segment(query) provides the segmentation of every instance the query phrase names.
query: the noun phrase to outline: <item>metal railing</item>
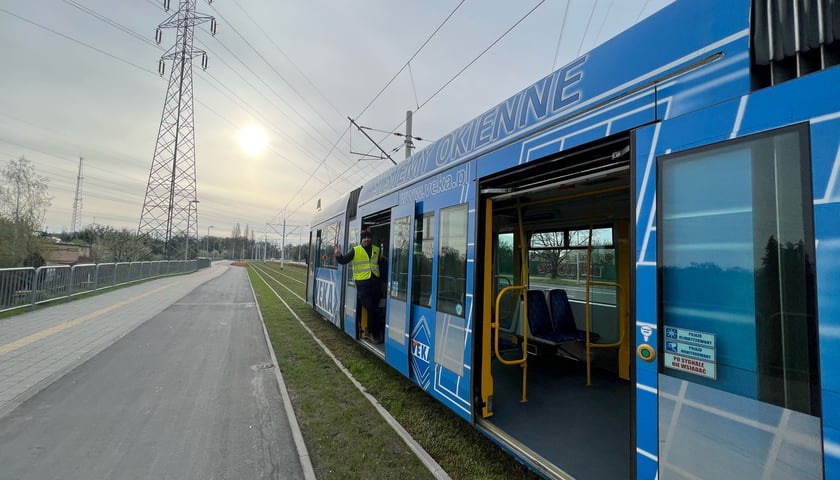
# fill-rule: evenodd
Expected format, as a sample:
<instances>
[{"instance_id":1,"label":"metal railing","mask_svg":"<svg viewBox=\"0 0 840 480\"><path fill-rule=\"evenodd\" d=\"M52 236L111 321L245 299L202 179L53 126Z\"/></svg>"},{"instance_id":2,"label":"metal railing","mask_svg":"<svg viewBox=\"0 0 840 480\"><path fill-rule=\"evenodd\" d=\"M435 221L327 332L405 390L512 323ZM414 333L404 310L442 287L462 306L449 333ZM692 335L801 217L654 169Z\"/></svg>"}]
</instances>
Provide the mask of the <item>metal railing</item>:
<instances>
[{"instance_id":1,"label":"metal railing","mask_svg":"<svg viewBox=\"0 0 840 480\"><path fill-rule=\"evenodd\" d=\"M177 261L156 261L66 265L54 266L11 268L0 269L0 313L20 308L28 307L89 292L156 277L197 271L197 260Z\"/></svg>"}]
</instances>

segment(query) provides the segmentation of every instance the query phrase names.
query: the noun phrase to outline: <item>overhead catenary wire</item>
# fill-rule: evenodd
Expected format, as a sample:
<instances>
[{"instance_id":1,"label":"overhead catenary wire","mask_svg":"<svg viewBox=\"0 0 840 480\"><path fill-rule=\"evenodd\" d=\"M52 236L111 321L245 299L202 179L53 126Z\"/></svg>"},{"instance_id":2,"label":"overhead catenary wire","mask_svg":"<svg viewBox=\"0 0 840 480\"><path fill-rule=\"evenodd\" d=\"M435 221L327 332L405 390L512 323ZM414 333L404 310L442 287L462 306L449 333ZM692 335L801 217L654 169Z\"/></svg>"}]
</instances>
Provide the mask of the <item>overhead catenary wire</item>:
<instances>
[{"instance_id":1,"label":"overhead catenary wire","mask_svg":"<svg viewBox=\"0 0 840 480\"><path fill-rule=\"evenodd\" d=\"M240 102L248 107L248 109L242 108L248 113L260 119L268 128L282 137L287 138L289 142L295 146L314 160L318 160L320 157L302 145L294 138L281 132L281 130L274 128L275 122L271 122L260 113L231 89L226 87L229 93L228 97L234 97ZM229 65L220 57L219 61L238 76L244 82L262 96L271 105L278 109L282 114L282 110L275 106L268 97L264 95L245 78L238 70L233 68ZM206 71L202 71L201 74L211 76L221 87L225 84ZM318 167L314 171L305 173L312 174L318 171ZM223 46L227 52L233 55L231 51ZM325 145L319 143L317 144L326 149ZM334 144L329 151L334 151ZM200 46L204 46L202 42L198 42ZM314 141L314 138L310 136Z\"/></svg>"},{"instance_id":2,"label":"overhead catenary wire","mask_svg":"<svg viewBox=\"0 0 840 480\"><path fill-rule=\"evenodd\" d=\"M211 7L219 16L246 45L292 90L312 111L332 129L332 125L318 113L318 110L313 108L309 103L304 96L299 93L277 69L272 62L270 62L254 47L252 43L241 34L236 27L229 22L211 4ZM317 131L308 119L297 111L294 107L290 105L284 101L295 113L299 115L304 122ZM250 68L249 69L252 73L259 78ZM275 92L266 84L267 88ZM333 129L335 133L339 132ZM278 95L278 97L283 98Z\"/></svg>"},{"instance_id":3,"label":"overhead catenary wire","mask_svg":"<svg viewBox=\"0 0 840 480\"><path fill-rule=\"evenodd\" d=\"M112 59L131 66L158 78L159 76L157 72L145 68L118 56L72 37L68 35L34 21L0 8L0 11L27 23L47 31L55 35L96 52ZM56 155L28 146L17 144L13 142L4 141L4 143L15 144L27 150L38 152L45 155L63 159L63 157ZM93 198L103 198L111 203L120 201L114 197L110 197L96 193L88 192L86 195ZM105 16L96 16L94 11L81 10L95 17L101 21L105 21ZM116 22L106 22L117 28L125 33L129 33L130 29L117 27ZM71 187L62 187L58 185L52 186L59 191L65 190L69 193ZM62 208L54 205L51 209L57 212L63 212ZM88 207L88 211L96 213L96 207ZM92 168L105 171L105 170L91 165ZM120 190L119 194L125 194L125 190ZM137 38L140 36L135 33L133 37ZM96 182L88 182L95 184Z\"/></svg>"},{"instance_id":4,"label":"overhead catenary wire","mask_svg":"<svg viewBox=\"0 0 840 480\"><path fill-rule=\"evenodd\" d=\"M344 116L321 91L314 82L285 52L274 40L272 36L267 33L251 16L238 2L234 1L233 4L239 8L243 13L260 31L265 37L275 48L296 70L325 102L338 116L342 117Z\"/></svg>"},{"instance_id":5,"label":"overhead catenary wire","mask_svg":"<svg viewBox=\"0 0 840 480\"><path fill-rule=\"evenodd\" d=\"M93 46L50 28L42 25L9 12L13 16L14 16L41 28L48 30L68 40L72 41L92 50L116 60L122 61L123 63L127 63L148 73L157 77L159 76L157 72L146 69L138 65L132 63L117 56ZM86 13L93 16L99 20L104 22L135 38L142 38L142 36L128 28L121 25L90 9L81 9ZM231 126L235 127L225 116L216 112L208 105L198 99L193 100L215 114L220 118L228 122ZM235 96L241 103L248 104L230 90L226 93L218 88L214 87L219 93L232 99L231 95ZM290 142L297 144L301 150L307 153L314 158L318 158L313 153L309 152L289 136ZM252 88L259 93L259 89L252 85L245 78L240 75L240 77ZM200 73L215 78L209 72L201 70ZM235 58L239 58L228 49L225 50ZM232 68L228 64L228 68L233 72L238 73L237 69ZM153 42L149 44L161 49L160 46ZM219 56L219 61L226 65L223 59L223 57ZM253 115L256 110L252 106L250 110ZM273 125L266 119L262 119L268 125ZM225 84L217 80L218 85L222 86ZM203 46L209 51L200 41L198 43ZM291 164L297 166L295 162L290 162ZM250 70L248 66L243 64L247 68ZM281 112L283 111L275 106ZM150 1L153 5L157 5ZM334 145L331 150L334 150ZM303 173L310 173L305 171ZM240 103L240 108L242 108Z\"/></svg>"},{"instance_id":6,"label":"overhead catenary wire","mask_svg":"<svg viewBox=\"0 0 840 480\"><path fill-rule=\"evenodd\" d=\"M386 152L361 128L352 118L348 117L348 119L351 123L354 126L374 144L392 163L392 164L396 165L396 163L390 155Z\"/></svg>"},{"instance_id":7,"label":"overhead catenary wire","mask_svg":"<svg viewBox=\"0 0 840 480\"><path fill-rule=\"evenodd\" d=\"M582 52L584 42L590 28L593 16L598 4L598 0L595 0L595 3L590 13L584 33L581 37L581 39L578 50L577 49L576 57L580 56L581 50Z\"/></svg>"},{"instance_id":8,"label":"overhead catenary wire","mask_svg":"<svg viewBox=\"0 0 840 480\"><path fill-rule=\"evenodd\" d=\"M456 6L429 36L423 43L411 56L386 84L362 110L354 118L360 118L373 104L395 80L409 65L412 60L419 54L441 29L451 18L465 2L465 0L461 0Z\"/></svg>"},{"instance_id":9,"label":"overhead catenary wire","mask_svg":"<svg viewBox=\"0 0 840 480\"><path fill-rule=\"evenodd\" d=\"M610 0L610 2L608 6L605 14L602 20L594 40L593 46L597 45L602 31L612 9L613 3L614 5L614 0Z\"/></svg>"},{"instance_id":10,"label":"overhead catenary wire","mask_svg":"<svg viewBox=\"0 0 840 480\"><path fill-rule=\"evenodd\" d=\"M373 98L354 118L360 118L395 80L410 63L436 35L458 10L464 4L465 0L461 0L455 7L409 58L405 63L380 90ZM301 187L291 198L284 208L284 211L288 209L292 202L308 184L311 179L311 176L303 183ZM337 145L340 141L350 130L351 126L349 124L334 145ZM323 192L323 189L311 197L315 198ZM354 167L352 165L345 171L349 171ZM319 165L326 161L326 156ZM295 211L302 207L301 204Z\"/></svg>"},{"instance_id":11,"label":"overhead catenary wire","mask_svg":"<svg viewBox=\"0 0 840 480\"><path fill-rule=\"evenodd\" d=\"M569 8L572 0L567 0L563 16L563 20L558 38L553 61L551 69L549 73L553 72L556 68L558 58L563 37L566 30L566 24L568 17Z\"/></svg>"},{"instance_id":12,"label":"overhead catenary wire","mask_svg":"<svg viewBox=\"0 0 840 480\"><path fill-rule=\"evenodd\" d=\"M408 67L412 88L414 95L416 108L419 108L419 102L417 94L416 86L412 69L410 63L409 63Z\"/></svg>"},{"instance_id":13,"label":"overhead catenary wire","mask_svg":"<svg viewBox=\"0 0 840 480\"><path fill-rule=\"evenodd\" d=\"M462 74L488 51L492 48L512 31L545 2L545 0L541 0L523 16L520 18L502 34L458 72L446 82L433 94L417 108L417 111L427 104L440 93L450 84ZM406 122L404 120L387 134L392 134ZM307 202L317 197L322 192L318 192L307 200ZM293 211L296 211L303 206L304 202ZM463 0L456 9L463 3ZM389 85L394 80L392 79ZM369 108L370 104L366 107Z\"/></svg>"},{"instance_id":14,"label":"overhead catenary wire","mask_svg":"<svg viewBox=\"0 0 840 480\"><path fill-rule=\"evenodd\" d=\"M150 70L146 68L129 61L103 50L81 41L43 25L13 13L0 7L0 12L7 14L32 25L50 32L67 40L98 52L120 62L148 73L158 75L157 71Z\"/></svg>"},{"instance_id":15,"label":"overhead catenary wire","mask_svg":"<svg viewBox=\"0 0 840 480\"><path fill-rule=\"evenodd\" d=\"M21 16L0 7L0 11L27 23L48 31L53 34L72 42L97 52L110 58L126 64L152 75L158 78L158 72L148 69L82 41L76 39L68 35L34 21ZM138 39L142 38L142 36L112 21L90 9L79 8L82 11ZM199 100L195 101L221 118L225 119L225 116L219 114L210 107ZM325 158L328 158L331 153L342 139L340 139L333 145ZM335 186L330 182L323 188L335 188ZM346 169L340 177L344 177L348 171ZM143 42L161 48L156 44L147 42ZM67 4L77 8L79 7L68 2ZM225 92L219 90L224 96ZM157 6L154 2L149 2L154 5Z\"/></svg>"},{"instance_id":16,"label":"overhead catenary wire","mask_svg":"<svg viewBox=\"0 0 840 480\"><path fill-rule=\"evenodd\" d=\"M500 36L489 45L473 59L446 82L434 93L421 104L417 108L417 112L421 109L439 94L485 54L503 39L543 4L546 0L541 0L524 15L520 18ZM404 120L400 125L404 124Z\"/></svg>"},{"instance_id":17,"label":"overhead catenary wire","mask_svg":"<svg viewBox=\"0 0 840 480\"><path fill-rule=\"evenodd\" d=\"M297 154L288 154L289 150L284 147L280 150L272 150L288 156L287 160L297 167L302 167L304 172L309 172L310 175L314 175L314 179L316 184L328 176L333 178L335 181L329 181L327 186L323 188L327 190L346 190L343 185L347 185L360 176L360 171L355 163L346 169L342 168L346 165L347 159L347 155L343 155L343 149L346 148L347 136L343 134L333 143L329 145L324 145L323 137L317 144L320 146L314 148L307 138L299 138L301 136L289 135L289 131L282 126L283 120L278 121L274 115L280 116L274 112L284 108L279 105L279 101L273 101L273 106L258 100L254 102L250 90L244 90L249 95L244 95L242 89L234 87L236 80L231 80L233 76L227 76L227 71L221 72L218 70L213 70L213 72L203 72L196 69L196 75L206 75L209 80L205 84L218 91L224 96L230 99L232 103L246 112L250 112L262 115L262 118L270 119L266 126L273 131L272 135L278 133L288 139L298 139L299 144L309 151L303 153L309 157L314 157L320 159L322 153L321 148L325 148L329 147L332 153L325 159L326 165L316 167L316 162L309 161L306 157L303 157L303 162ZM201 104L201 108L212 113L217 118L225 122L226 125L233 126L240 121L236 119L237 114L231 115L231 110L220 109L218 104L200 101L197 96L196 101L197 106ZM420 83L415 83L415 77L413 70L421 71L418 66L420 64L416 61L410 61L405 64L412 81L411 87L413 90L415 104L418 108L420 105L419 97L423 97L422 93L423 88L419 94L416 87L424 87L422 77L416 77ZM234 66L237 64L231 61L228 57L234 54L232 53L237 51L237 55L242 55L243 49L232 48L228 55L223 54L218 57L220 58L224 57L230 64L228 68L241 70L245 72L245 78L248 78L254 90L272 97L272 95L257 82L248 75L247 71L242 68L237 67L231 68L230 66ZM226 12L230 21L236 24L240 32L246 36L249 41L255 46L259 48L263 42L261 38L256 38L261 42L254 42L256 33L253 28L249 29L244 29L242 25L243 17L232 17L230 13ZM250 21L257 25L265 35L266 32L253 20L262 18L256 15L248 15L248 12L254 12L254 10L249 8L246 12L247 4L240 5L235 3L239 9L243 11L248 16ZM569 40L574 41L570 39L568 31L561 31L558 41L558 49L555 53L555 59L557 58L560 51L562 41ZM266 76L268 70L256 68L257 72L262 74L265 79L277 90L277 83L270 80L271 75ZM63 0L69 6L77 9L86 14L94 15L76 6L81 4L81 0L78 2L71 0ZM309 93L309 89L306 86L302 91L299 87L303 85L298 79L302 78L295 75L292 77L286 77L290 79L293 78L298 81L293 85L300 92L305 92ZM106 50L114 50L107 44L100 44L94 41L94 44L103 50L93 49L101 54ZM239 101L224 89L233 87L233 92L241 94ZM288 205L292 205L301 200L304 195L299 195L291 199ZM638 14L640 18L644 14L649 2L646 0ZM595 19L590 16L590 30L596 30L591 27L598 26L594 23L600 19ZM563 22L564 28L569 29L564 26L570 23L575 23L569 21L568 16L564 14ZM309 115L309 113L305 108L301 109L299 103L297 107L303 115ZM600 32L606 28L605 24L602 21L597 38L600 38ZM261 51L269 61L275 60L266 55L266 49L263 47ZM385 150L390 151L386 143L397 143L392 140L382 144ZM400 136L401 134L395 131L387 132L388 135ZM150 70L143 70L157 77L157 73ZM386 133L385 130L368 130L371 131L376 131L379 133ZM235 45L239 46L237 41L233 43L228 43L229 46ZM248 105L246 101L246 104L241 102L247 100L252 102ZM148 2L157 6L159 2L153 2ZM440 98L447 89L436 97ZM216 3L217 8L221 8L221 4ZM600 9L596 14L600 14L604 9ZM636 8L641 5L642 2L638 2ZM288 73L288 70L280 70L284 73ZM254 61L249 64L254 68ZM570 8L567 1L566 10ZM118 27L109 23L114 29ZM310 83L314 86L314 82L309 79ZM330 118L332 114L327 114L326 117ZM431 108L428 104L423 108ZM633 18L632 12L628 19ZM64 28L57 27L58 31ZM105 19L102 19L103 22L108 23ZM130 33L124 31L125 34L130 35ZM85 44L81 42L76 42L83 45ZM268 47L269 53L272 48ZM216 47L217 51L221 47ZM344 170L344 174L341 174L342 170ZM313 184L313 180L308 183ZM149 43L147 40L143 43ZM330 138L331 141L336 138ZM311 94L309 99L312 100ZM289 159L294 158L294 161ZM322 127L321 132L324 131ZM364 171L361 172L363 176ZM282 53L279 49L278 52ZM605 2L599 2L602 4ZM563 38L564 34L566 38ZM224 104L224 99L222 103Z\"/></svg>"},{"instance_id":18,"label":"overhead catenary wire","mask_svg":"<svg viewBox=\"0 0 840 480\"><path fill-rule=\"evenodd\" d=\"M416 112L426 105L446 88L478 60L511 32L545 2L545 0L541 0L523 16L519 18L516 22L503 33L459 71L443 84L440 88L421 104L418 107L415 111ZM405 124L405 119L387 134L392 134L403 125Z\"/></svg>"},{"instance_id":19,"label":"overhead catenary wire","mask_svg":"<svg viewBox=\"0 0 840 480\"><path fill-rule=\"evenodd\" d=\"M647 8L649 1L650 0L645 0L645 2L642 7L637 16L634 22L634 23L638 22L646 8Z\"/></svg>"},{"instance_id":20,"label":"overhead catenary wire","mask_svg":"<svg viewBox=\"0 0 840 480\"><path fill-rule=\"evenodd\" d=\"M118 23L79 3L74 0L62 0L67 4L125 33L149 45L164 51L162 46L140 34Z\"/></svg>"},{"instance_id":21,"label":"overhead catenary wire","mask_svg":"<svg viewBox=\"0 0 840 480\"><path fill-rule=\"evenodd\" d=\"M440 24L433 34L429 36L429 37L420 49L411 57L414 58L418 52L422 50L423 46L425 46L440 29L446 22L457 10L463 2L460 2L458 6L447 16L446 20ZM128 62L113 55L109 54L109 53L95 47L77 41L77 43L79 43L90 48L94 49L94 50L118 60L123 61L130 64L130 62ZM86 11L86 13L90 14L98 18L104 22L108 23L116 28L119 28L117 23L116 25L115 22L109 22L107 21L107 17L101 16L97 14L91 10L92 11ZM330 151L326 157L324 159L329 158L329 156L341 140L342 137L343 139L343 134L335 144L330 148ZM150 74L156 75L156 73L150 70L134 65L136 67L149 73ZM197 100L197 103L201 104L204 108L206 108L211 111L213 111L212 108L202 102ZM130 29L123 29L121 28L119 29L128 34L132 34L131 33ZM349 168L343 172L338 176L340 177L344 177L349 169ZM410 63L411 59L409 59L405 66L409 68L410 68ZM329 182L327 186L323 187L325 188L329 188L331 187L333 182ZM215 114L220 118L226 118L222 115L221 115L214 111ZM317 173L318 168L317 167L314 171L313 169L312 176L316 171ZM64 35L61 35L71 40L75 40ZM218 85L223 85L223 83L217 81ZM135 34L131 36L142 38ZM231 99L230 94L225 95ZM320 165L319 163L319 168L323 163L323 159L321 163ZM221 93L225 94L226 93L220 90ZM371 103L372 105L372 102L378 97L374 97L374 99ZM215 87L213 87L218 90L220 89ZM256 88L252 86L255 90L257 90ZM210 76L212 79L212 75L207 75ZM388 85L386 85L385 89L386 89ZM58 32L53 31L57 34ZM399 71L397 75L400 73ZM396 78L396 74L395 77L393 78ZM70 4L69 1L68 4Z\"/></svg>"},{"instance_id":22,"label":"overhead catenary wire","mask_svg":"<svg viewBox=\"0 0 840 480\"><path fill-rule=\"evenodd\" d=\"M395 131L391 132L384 130L377 129L370 127L364 126L360 126L361 129L373 131L380 133L402 137L406 137L408 135ZM423 141L430 141L420 137L414 136L409 137L414 140Z\"/></svg>"},{"instance_id":23,"label":"overhead catenary wire","mask_svg":"<svg viewBox=\"0 0 840 480\"><path fill-rule=\"evenodd\" d=\"M243 65L247 70L270 90L273 94L279 98L302 118L308 122L303 116L303 115L292 107L276 92L257 74L235 54L218 39L216 39L219 43L229 54ZM347 131L346 129L343 135L341 135L337 141L330 146L325 156L320 160L315 168L309 173L309 177L304 184L305 186L312 179L321 167L325 165L326 161L330 158ZM220 16L233 31L239 35L242 40L246 42L253 51L266 63L280 76L282 80L291 86L282 75L280 75L266 59L256 49L248 40L244 38L234 26L227 20ZM275 105L255 86L246 80L238 71L238 70L231 67L221 60L222 56L219 56L220 60L232 71L236 74L254 90L264 98L282 114L285 115L284 111ZM320 158L311 152L290 136L284 135L280 130L272 129L277 133L288 138L290 142L295 145L305 153L315 159ZM250 106L250 113L258 117L260 117L265 125L273 125L273 121L272 123L260 115L253 113L257 110ZM308 133L305 133L323 147L326 148L326 147ZM324 188L335 188L328 181ZM237 95L236 96L239 100L247 105L247 103ZM219 85L223 85L223 83L217 79L216 80ZM352 161L348 158L346 158L347 162ZM209 52L212 49L206 48ZM310 122L309 124L314 129ZM356 174L357 177L360 174Z\"/></svg>"}]
</instances>

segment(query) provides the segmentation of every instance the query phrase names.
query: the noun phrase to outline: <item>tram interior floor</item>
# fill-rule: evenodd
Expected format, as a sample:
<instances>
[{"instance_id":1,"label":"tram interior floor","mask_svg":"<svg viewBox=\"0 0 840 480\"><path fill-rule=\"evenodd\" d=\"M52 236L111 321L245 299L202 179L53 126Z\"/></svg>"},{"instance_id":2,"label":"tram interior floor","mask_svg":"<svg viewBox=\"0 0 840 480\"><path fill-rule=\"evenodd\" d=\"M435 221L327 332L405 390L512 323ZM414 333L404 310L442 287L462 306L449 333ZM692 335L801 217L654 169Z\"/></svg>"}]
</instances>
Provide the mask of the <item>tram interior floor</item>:
<instances>
[{"instance_id":1,"label":"tram interior floor","mask_svg":"<svg viewBox=\"0 0 840 480\"><path fill-rule=\"evenodd\" d=\"M489 421L521 443L577 479L625 478L629 475L630 445L630 383L619 378L615 372L592 368L592 385L587 388L585 363L554 356L528 357L527 402L522 404L522 369L518 366L504 366L495 361L493 366L494 386L494 414Z\"/></svg>"}]
</instances>

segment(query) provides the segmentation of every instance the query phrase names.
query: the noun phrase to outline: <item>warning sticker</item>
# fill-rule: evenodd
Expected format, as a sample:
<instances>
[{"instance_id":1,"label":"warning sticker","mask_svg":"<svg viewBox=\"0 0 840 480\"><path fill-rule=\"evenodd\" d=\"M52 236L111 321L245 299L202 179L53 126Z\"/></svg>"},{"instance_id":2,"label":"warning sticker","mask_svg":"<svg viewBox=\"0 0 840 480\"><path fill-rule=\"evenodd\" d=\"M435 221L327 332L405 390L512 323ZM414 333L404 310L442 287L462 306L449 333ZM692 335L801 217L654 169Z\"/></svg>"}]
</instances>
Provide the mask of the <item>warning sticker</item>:
<instances>
[{"instance_id":1,"label":"warning sticker","mask_svg":"<svg viewBox=\"0 0 840 480\"><path fill-rule=\"evenodd\" d=\"M707 348L696 345L670 341L665 340L665 350L668 352L714 362L716 361L716 352L714 348Z\"/></svg>"},{"instance_id":2,"label":"warning sticker","mask_svg":"<svg viewBox=\"0 0 840 480\"><path fill-rule=\"evenodd\" d=\"M673 341L687 342L711 348L715 348L715 335L709 333L668 326L665 326L665 339Z\"/></svg>"},{"instance_id":3,"label":"warning sticker","mask_svg":"<svg viewBox=\"0 0 840 480\"><path fill-rule=\"evenodd\" d=\"M665 367L713 379L716 379L716 365L714 362L706 361L665 352L664 357L664 363Z\"/></svg>"}]
</instances>

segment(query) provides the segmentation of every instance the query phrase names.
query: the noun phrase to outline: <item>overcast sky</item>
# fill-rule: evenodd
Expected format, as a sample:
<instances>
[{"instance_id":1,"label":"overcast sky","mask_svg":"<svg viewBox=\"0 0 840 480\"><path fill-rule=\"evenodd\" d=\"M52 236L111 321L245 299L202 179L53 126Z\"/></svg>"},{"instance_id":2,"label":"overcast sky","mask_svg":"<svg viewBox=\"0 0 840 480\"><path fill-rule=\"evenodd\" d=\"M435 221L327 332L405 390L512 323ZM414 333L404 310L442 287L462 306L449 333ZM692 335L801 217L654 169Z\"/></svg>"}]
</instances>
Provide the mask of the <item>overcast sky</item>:
<instances>
[{"instance_id":1,"label":"overcast sky","mask_svg":"<svg viewBox=\"0 0 840 480\"><path fill-rule=\"evenodd\" d=\"M208 52L209 68L202 72L198 59L194 68L195 136L199 234L228 236L236 222L279 239L266 224L308 225L319 197L326 204L392 165L388 160L363 160L353 152L374 153L372 144L348 124L347 116L372 129L403 131L406 110L414 110L413 135L433 141L672 2L668 0L427 0L423 1L367 0L217 0L211 4L198 0L197 11L217 18L217 35L211 36L208 23L197 27L194 47ZM165 29L160 47L154 43L156 27L178 8L178 0L172 0L169 14L154 0L0 0L0 165L24 155L47 180L52 201L44 225L51 233L70 229L80 156L84 158L82 225L96 224L137 230L164 103L171 62L162 78L157 72L159 57L175 42L175 30ZM266 132L268 145L260 154L248 153L239 142L239 131L253 125ZM370 135L389 152L402 146L402 138L369 130ZM399 162L406 156L402 147L391 155ZM472 62L455 80L439 90Z\"/></svg>"}]
</instances>

